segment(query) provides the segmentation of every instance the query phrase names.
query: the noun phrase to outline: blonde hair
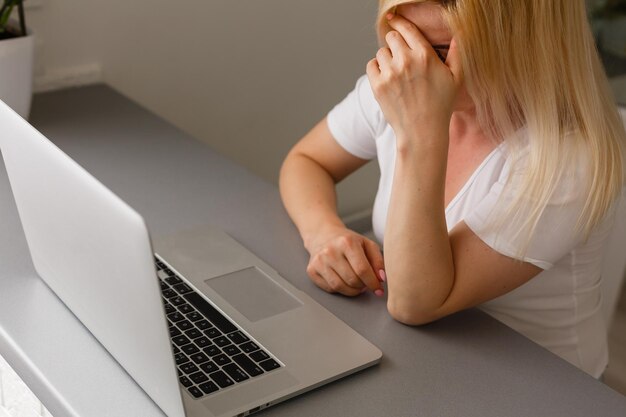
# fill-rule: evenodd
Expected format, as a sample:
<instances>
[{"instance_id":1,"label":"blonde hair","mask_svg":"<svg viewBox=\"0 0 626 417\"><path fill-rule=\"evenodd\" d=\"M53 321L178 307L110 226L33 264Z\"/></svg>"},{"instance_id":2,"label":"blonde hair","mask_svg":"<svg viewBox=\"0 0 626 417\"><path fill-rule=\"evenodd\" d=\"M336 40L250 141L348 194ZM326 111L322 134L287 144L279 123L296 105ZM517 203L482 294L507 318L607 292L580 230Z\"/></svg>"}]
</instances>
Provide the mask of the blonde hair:
<instances>
[{"instance_id":1,"label":"blonde hair","mask_svg":"<svg viewBox=\"0 0 626 417\"><path fill-rule=\"evenodd\" d=\"M512 224L528 246L541 215L562 178L581 173L580 154L587 158L583 166L588 182L579 184L586 199L580 214L577 228L587 237L595 226L602 221L621 192L624 183L623 150L626 134L599 58L588 22L584 0L445 0L434 2L441 4L443 17L451 29L459 46L467 89L475 104L478 119L486 133L499 142L506 137L508 157L514 162L511 172L524 173L516 179L520 192L497 215L499 226ZM377 31L381 41L388 30L385 15L401 4L420 3L427 0L379 0ZM515 132L525 127L527 133L523 142Z\"/></svg>"}]
</instances>

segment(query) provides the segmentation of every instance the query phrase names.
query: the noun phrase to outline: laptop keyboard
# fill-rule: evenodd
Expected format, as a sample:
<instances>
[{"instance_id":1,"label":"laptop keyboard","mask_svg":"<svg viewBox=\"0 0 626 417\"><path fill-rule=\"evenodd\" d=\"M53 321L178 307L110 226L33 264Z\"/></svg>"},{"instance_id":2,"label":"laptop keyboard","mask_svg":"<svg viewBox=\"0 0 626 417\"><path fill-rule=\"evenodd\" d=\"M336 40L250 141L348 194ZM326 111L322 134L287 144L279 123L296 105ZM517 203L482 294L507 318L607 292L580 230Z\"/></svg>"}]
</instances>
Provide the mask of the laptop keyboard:
<instances>
[{"instance_id":1,"label":"laptop keyboard","mask_svg":"<svg viewBox=\"0 0 626 417\"><path fill-rule=\"evenodd\" d=\"M281 366L268 352L263 349L239 328L196 292L162 262L155 258L168 325L180 382L191 395L197 399L279 368Z\"/></svg>"}]
</instances>

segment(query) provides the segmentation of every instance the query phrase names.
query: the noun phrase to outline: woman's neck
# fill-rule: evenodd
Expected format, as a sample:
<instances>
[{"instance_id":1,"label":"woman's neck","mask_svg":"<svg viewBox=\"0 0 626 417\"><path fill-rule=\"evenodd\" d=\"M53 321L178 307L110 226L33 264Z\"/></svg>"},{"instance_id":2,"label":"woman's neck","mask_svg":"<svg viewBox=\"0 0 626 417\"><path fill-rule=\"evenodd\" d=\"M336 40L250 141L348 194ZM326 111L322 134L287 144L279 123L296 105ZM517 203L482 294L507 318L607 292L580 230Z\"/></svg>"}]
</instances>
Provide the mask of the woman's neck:
<instances>
[{"instance_id":1,"label":"woman's neck","mask_svg":"<svg viewBox=\"0 0 626 417\"><path fill-rule=\"evenodd\" d=\"M475 108L468 110L459 110L454 112L451 117L449 133L451 144L469 141L481 141L485 139L485 135L477 119Z\"/></svg>"}]
</instances>

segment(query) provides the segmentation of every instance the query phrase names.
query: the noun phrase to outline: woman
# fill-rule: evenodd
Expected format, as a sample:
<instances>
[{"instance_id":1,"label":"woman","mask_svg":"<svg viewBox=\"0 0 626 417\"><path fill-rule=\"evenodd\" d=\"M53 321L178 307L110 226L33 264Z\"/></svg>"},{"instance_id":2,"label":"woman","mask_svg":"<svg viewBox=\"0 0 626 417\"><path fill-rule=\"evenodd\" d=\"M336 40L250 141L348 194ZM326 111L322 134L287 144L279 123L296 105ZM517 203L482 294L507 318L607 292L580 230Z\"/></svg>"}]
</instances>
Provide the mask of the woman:
<instances>
[{"instance_id":1,"label":"woman","mask_svg":"<svg viewBox=\"0 0 626 417\"><path fill-rule=\"evenodd\" d=\"M283 200L311 255L307 273L322 290L353 296L369 290L382 297L386 281L388 310L395 319L410 325L419 325L479 304L490 314L598 378L607 364L606 332L600 309L600 277L602 254L613 217L612 209L623 184L622 146L625 135L593 44L583 0L466 0L424 1L380 0L377 28L382 47L368 64L355 89L291 150L283 165L279 182ZM346 229L336 213L334 185L376 156L382 171L372 219L377 240L384 243L384 261L377 243Z\"/></svg>"}]
</instances>

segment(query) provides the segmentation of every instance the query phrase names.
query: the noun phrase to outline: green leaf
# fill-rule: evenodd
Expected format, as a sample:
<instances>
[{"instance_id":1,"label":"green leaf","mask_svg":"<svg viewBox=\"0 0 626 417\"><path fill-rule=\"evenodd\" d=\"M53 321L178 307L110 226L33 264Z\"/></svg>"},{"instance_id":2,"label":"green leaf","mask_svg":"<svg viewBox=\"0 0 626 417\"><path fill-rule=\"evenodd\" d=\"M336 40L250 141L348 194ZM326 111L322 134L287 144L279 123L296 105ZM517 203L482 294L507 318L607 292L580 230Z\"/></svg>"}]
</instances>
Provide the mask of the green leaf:
<instances>
[{"instance_id":1,"label":"green leaf","mask_svg":"<svg viewBox=\"0 0 626 417\"><path fill-rule=\"evenodd\" d=\"M4 4L0 10L0 32L6 32L7 28L7 24L14 7L22 0L4 0Z\"/></svg>"}]
</instances>

